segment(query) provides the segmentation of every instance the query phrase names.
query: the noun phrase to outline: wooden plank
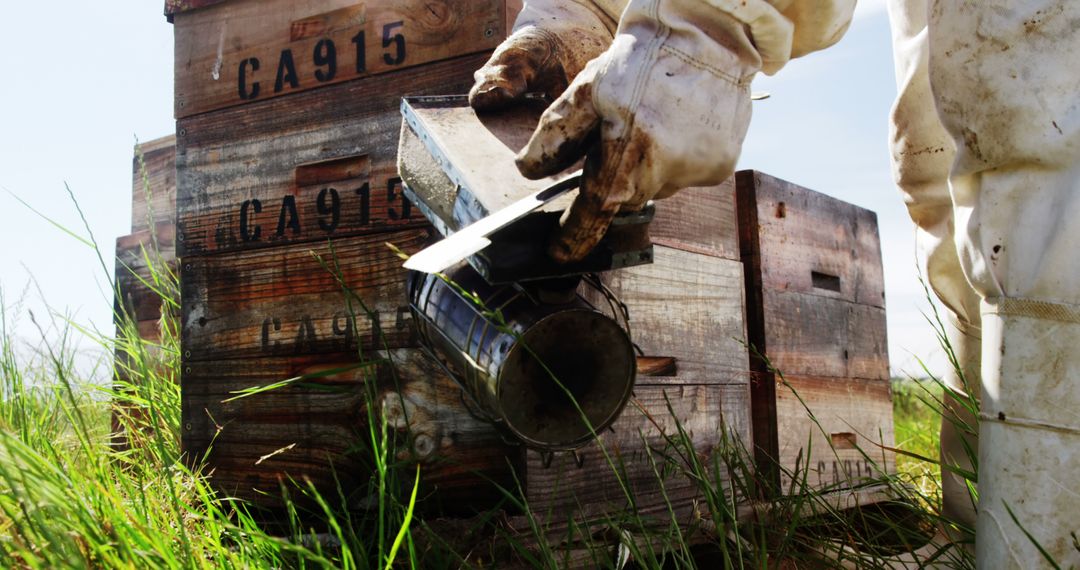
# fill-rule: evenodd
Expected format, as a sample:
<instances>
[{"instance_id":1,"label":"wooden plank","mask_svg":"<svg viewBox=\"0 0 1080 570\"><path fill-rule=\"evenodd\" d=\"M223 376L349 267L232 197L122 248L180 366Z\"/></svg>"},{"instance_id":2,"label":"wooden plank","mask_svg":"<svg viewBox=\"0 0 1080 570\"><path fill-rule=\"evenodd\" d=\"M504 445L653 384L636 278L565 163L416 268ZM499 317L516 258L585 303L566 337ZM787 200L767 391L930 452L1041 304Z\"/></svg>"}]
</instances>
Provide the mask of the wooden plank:
<instances>
[{"instance_id":1,"label":"wooden plank","mask_svg":"<svg viewBox=\"0 0 1080 570\"><path fill-rule=\"evenodd\" d=\"M174 226L166 221L156 224L155 231L143 230L130 235L117 238L116 246L115 273L117 289L114 307L117 311L117 318L124 314L119 311L124 308L127 315L137 321L155 321L160 318L164 295L177 301L178 291L170 290L174 283L165 276L170 272L175 276L176 264L175 259ZM158 273L159 279L155 280L153 273Z\"/></svg>"},{"instance_id":2,"label":"wooden plank","mask_svg":"<svg viewBox=\"0 0 1080 570\"><path fill-rule=\"evenodd\" d=\"M701 492L684 473L685 465L663 436L677 436L676 417L698 453L706 461L722 441L725 427L732 438L739 438L750 449L749 394L747 385L667 385L650 377L650 384L636 386L634 398L610 430L599 437L616 468L605 458L599 444L593 443L572 453L559 453L547 459L537 451L526 452L527 496L532 512L540 518L549 533L564 529L571 518L581 521L619 515L627 509L627 499L616 477L617 471L627 488L633 493L638 514L645 517L654 516L670 521L669 501L677 517L685 522ZM674 463L675 469L665 468L668 458ZM724 485L725 481L714 481L709 484Z\"/></svg>"},{"instance_id":3,"label":"wooden plank","mask_svg":"<svg viewBox=\"0 0 1080 570\"><path fill-rule=\"evenodd\" d=\"M889 378L885 313L883 308L850 303L842 300L795 292L766 290L763 294L766 353L774 368L788 375L804 375L885 380Z\"/></svg>"},{"instance_id":4,"label":"wooden plank","mask_svg":"<svg viewBox=\"0 0 1080 570\"><path fill-rule=\"evenodd\" d=\"M870 211L755 171L742 171L736 174L738 199L757 210L756 225L746 231L757 233L754 251L744 251L744 258L761 269L761 288L798 292L845 300L869 306L884 307L884 287L876 215Z\"/></svg>"},{"instance_id":5,"label":"wooden plank","mask_svg":"<svg viewBox=\"0 0 1080 570\"><path fill-rule=\"evenodd\" d=\"M176 214L175 137L171 135L136 145L133 161L132 220L132 233L143 231L160 223L175 224Z\"/></svg>"},{"instance_id":6,"label":"wooden plank","mask_svg":"<svg viewBox=\"0 0 1080 570\"><path fill-rule=\"evenodd\" d=\"M245 252L184 259L181 268L181 312L183 359L189 361L346 352L388 346L392 348L416 345L406 294L406 273L399 258L386 244L394 244L409 253L415 253L432 238L428 229L414 229ZM347 284L352 293L346 296L341 283Z\"/></svg>"},{"instance_id":7,"label":"wooden plank","mask_svg":"<svg viewBox=\"0 0 1080 570\"><path fill-rule=\"evenodd\" d=\"M805 478L807 487L815 489L852 486L868 479L895 472L895 454L882 448L895 446L890 381L802 376L785 376L786 382L776 386L780 465L784 466L780 482L784 490L791 488L792 477Z\"/></svg>"},{"instance_id":8,"label":"wooden plank","mask_svg":"<svg viewBox=\"0 0 1080 570\"><path fill-rule=\"evenodd\" d=\"M760 249L762 236L758 230L759 222L756 181L752 172L736 172L736 208L740 253L744 266L745 319L752 380L750 384L755 463L761 480L768 486L774 486L773 493L779 494L778 444L775 376L762 356L767 354L764 306Z\"/></svg>"},{"instance_id":9,"label":"wooden plank","mask_svg":"<svg viewBox=\"0 0 1080 570\"><path fill-rule=\"evenodd\" d=\"M162 326L176 332L176 303L180 294L175 287L175 279L166 276L175 273L174 239L176 227L165 220L154 225L154 232L148 229L117 238L115 260L114 320L116 327L117 346L114 354L115 390L127 390L131 384L141 383L144 373L149 372L164 378L171 378L175 363L175 353L166 352L162 345ZM151 434L149 429L136 434L129 433L122 417L131 416L137 425L147 424L146 411L115 402L112 414L112 446L121 450L143 441ZM133 325L134 329L125 331L124 327Z\"/></svg>"},{"instance_id":10,"label":"wooden plank","mask_svg":"<svg viewBox=\"0 0 1080 570\"><path fill-rule=\"evenodd\" d=\"M688 188L671 197L656 202L656 215L649 229L654 244L697 253L738 261L740 257L735 209L735 188L734 177L717 186Z\"/></svg>"},{"instance_id":11,"label":"wooden plank","mask_svg":"<svg viewBox=\"0 0 1080 570\"><path fill-rule=\"evenodd\" d=\"M175 253L176 245L175 240L176 232L174 224L167 222L156 222L153 231L145 229L117 238L116 247L117 259L128 267L139 268L147 266L147 261L168 260L175 259Z\"/></svg>"},{"instance_id":12,"label":"wooden plank","mask_svg":"<svg viewBox=\"0 0 1080 570\"><path fill-rule=\"evenodd\" d=\"M160 319L156 319L154 320L145 320L136 322L136 329L140 338L151 343L160 343L162 335Z\"/></svg>"},{"instance_id":13,"label":"wooden plank","mask_svg":"<svg viewBox=\"0 0 1080 570\"><path fill-rule=\"evenodd\" d=\"M173 15L179 13L207 7L227 1L228 0L166 0L165 13L171 23L173 19ZM506 0L506 24L505 29L507 33L511 30L519 12L523 6L523 0Z\"/></svg>"},{"instance_id":14,"label":"wooden plank","mask_svg":"<svg viewBox=\"0 0 1080 570\"><path fill-rule=\"evenodd\" d=\"M463 405L458 387L427 357L413 348L369 355L365 361L352 354L225 361L185 362L182 374L183 404L183 448L190 458L206 457L214 486L228 494L275 507L280 497L279 482L289 479L311 481L325 496L336 497L335 475L354 506L367 497L364 486L371 474L371 456L363 451L368 448L368 415L372 403L385 414L398 447L393 461L420 465L423 496L431 498L424 505L459 511L491 508L502 497L490 481L512 486L511 469L517 453L515 446L507 444L493 426L474 418ZM314 376L283 387L236 399L237 392L307 374Z\"/></svg>"},{"instance_id":15,"label":"wooden plank","mask_svg":"<svg viewBox=\"0 0 1080 570\"><path fill-rule=\"evenodd\" d=\"M117 318L126 317L138 322L147 321L156 322L161 316L165 296L171 296L172 291L168 291L168 284L154 282L147 269L139 269L133 272L117 267L116 280L119 293L114 308L119 312Z\"/></svg>"},{"instance_id":16,"label":"wooden plank","mask_svg":"<svg viewBox=\"0 0 1080 570\"><path fill-rule=\"evenodd\" d=\"M434 94L467 91L472 82L472 72L484 62L483 54L410 69L390 76L358 80L323 89L188 118L178 122L177 201L180 257L252 249L423 225L423 217L406 201L397 176L396 157L401 120L398 103L403 92Z\"/></svg>"},{"instance_id":17,"label":"wooden plank","mask_svg":"<svg viewBox=\"0 0 1080 570\"><path fill-rule=\"evenodd\" d=\"M654 251L654 263L603 274L603 282L628 308L633 340L648 356L675 356L680 381L694 384L711 383L748 383L748 357L743 341L745 334L743 315L743 267L739 262L657 245Z\"/></svg>"},{"instance_id":18,"label":"wooden plank","mask_svg":"<svg viewBox=\"0 0 1080 570\"><path fill-rule=\"evenodd\" d=\"M182 118L206 112L435 62L462 55L493 50L506 35L506 13L503 0L408 0L392 2L358 2L354 0L235 0L193 11L174 14L175 48L175 117Z\"/></svg>"}]
</instances>

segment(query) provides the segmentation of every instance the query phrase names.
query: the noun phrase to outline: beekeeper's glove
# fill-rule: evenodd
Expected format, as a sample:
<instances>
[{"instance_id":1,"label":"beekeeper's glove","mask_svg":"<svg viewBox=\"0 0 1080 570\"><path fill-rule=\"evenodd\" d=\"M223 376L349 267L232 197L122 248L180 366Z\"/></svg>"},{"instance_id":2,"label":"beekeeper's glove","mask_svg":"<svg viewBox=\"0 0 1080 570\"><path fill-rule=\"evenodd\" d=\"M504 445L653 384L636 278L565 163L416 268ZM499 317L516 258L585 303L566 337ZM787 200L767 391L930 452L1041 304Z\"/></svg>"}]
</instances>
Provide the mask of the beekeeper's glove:
<instances>
[{"instance_id":1,"label":"beekeeper's glove","mask_svg":"<svg viewBox=\"0 0 1080 570\"><path fill-rule=\"evenodd\" d=\"M717 184L732 175L750 119L750 83L756 71L776 72L788 59L832 44L846 31L855 0L806 0L788 3L783 13L763 0L631 0L622 15L612 46L585 67L544 114L537 129L517 159L519 170L531 179L556 174L586 155L585 178L577 199L563 217L562 227L549 248L553 258L565 262L581 259L596 245L619 210L639 210L649 199L666 197L685 187Z\"/></svg>"},{"instance_id":2,"label":"beekeeper's glove","mask_svg":"<svg viewBox=\"0 0 1080 570\"><path fill-rule=\"evenodd\" d=\"M529 92L544 92L552 98L558 97L589 61L602 53L610 44L626 0L541 0L527 2L514 23L515 32L500 45L486 64L474 74L476 82L470 92L470 104L478 110L496 109L507 105Z\"/></svg>"}]
</instances>

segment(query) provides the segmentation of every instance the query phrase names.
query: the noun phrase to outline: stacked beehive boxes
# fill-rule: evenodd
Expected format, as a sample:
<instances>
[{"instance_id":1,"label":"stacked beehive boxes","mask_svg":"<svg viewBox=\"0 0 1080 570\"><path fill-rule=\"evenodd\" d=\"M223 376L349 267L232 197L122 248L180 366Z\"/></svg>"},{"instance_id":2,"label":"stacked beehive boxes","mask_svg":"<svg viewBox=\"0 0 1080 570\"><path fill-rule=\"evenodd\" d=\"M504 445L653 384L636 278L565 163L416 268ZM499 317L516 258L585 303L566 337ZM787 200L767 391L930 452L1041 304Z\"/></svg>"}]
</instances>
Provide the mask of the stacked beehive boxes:
<instances>
[{"instance_id":1,"label":"stacked beehive boxes","mask_svg":"<svg viewBox=\"0 0 1080 570\"><path fill-rule=\"evenodd\" d=\"M324 492L359 493L371 470L355 450L365 442L368 382L375 384L380 405L400 428L412 423L411 447L417 458L454 457L424 469L424 482L448 497L469 497L479 480L473 469L505 483L504 443L492 429L468 416L452 383L417 352L405 292L405 274L387 242L413 253L432 238L432 231L402 195L395 164L402 94L465 93L474 73L504 36L513 10L501 0L449 0L438 2L269 1L235 0L221 2L182 2L168 6L175 27L177 146L177 248L181 259L183 446L192 457L206 457L217 487L230 494L273 506L282 481L308 479ZM235 401L236 391L300 377L277 390Z\"/></svg>"},{"instance_id":2,"label":"stacked beehive boxes","mask_svg":"<svg viewBox=\"0 0 1080 570\"><path fill-rule=\"evenodd\" d=\"M368 417L367 386L376 385L376 402L395 427L409 430L409 459L421 461L422 481L442 505L481 510L502 498L485 479L513 487L513 470L534 507L558 524L575 515L601 515L625 509L628 503L598 444L552 457L525 450L468 413L456 385L417 350L399 261L385 243L413 252L432 239L432 231L403 198L395 171L400 96L407 94L465 93L471 85L473 73L502 38L514 10L498 2L349 3L234 0L173 5L176 38L177 194L177 247L181 258L183 443L191 457L206 457L217 487L230 494L273 506L280 481L305 478L324 490L359 490L371 470L358 452ZM735 243L733 188L730 184L688 193L655 223L659 246L657 265L611 276L608 284L628 302L639 343L648 354L676 358L677 369L640 380L634 402L603 441L606 451L627 466L626 479L644 512L668 508L646 451L666 446L661 431L674 431L668 405L688 429L697 451L708 454L720 441L725 419L735 435L749 441L749 398L743 331L742 276ZM667 497L682 513L689 511L696 493L688 479L673 477ZM236 400L237 392L290 379L284 387ZM711 219L706 231L695 223Z\"/></svg>"},{"instance_id":3,"label":"stacked beehive boxes","mask_svg":"<svg viewBox=\"0 0 1080 570\"><path fill-rule=\"evenodd\" d=\"M117 390L130 390L148 373L169 374L172 368L161 361L169 354L160 349L166 330L173 340L177 332L177 312L178 293L175 280L175 138L169 136L136 145L133 162L132 217L131 234L117 238L115 253L115 292L114 315L119 340L115 352ZM120 406L113 411L114 444L121 449L131 442L122 416L140 413L134 407Z\"/></svg>"},{"instance_id":4,"label":"stacked beehive boxes","mask_svg":"<svg viewBox=\"0 0 1080 570\"><path fill-rule=\"evenodd\" d=\"M527 492L539 513L545 506L559 512L601 517L630 510L642 518L656 517L660 523L670 525L673 516L684 524L691 524L701 497L701 481L689 476L691 466L682 459L691 449L671 445L681 440L680 425L698 458L712 476L712 455L724 446L740 444L752 449L749 378L744 320L743 267L739 260L733 179L715 187L686 189L675 197L656 204L656 217L649 228L654 246L654 263L605 273L602 281L628 309L633 340L642 352L633 398L609 432L574 454L559 454L552 460L535 451L527 452ZM724 469L712 484L729 489L728 473ZM654 370L647 370L646 362L661 364ZM565 520L552 520L556 530ZM630 507L627 491L635 500Z\"/></svg>"},{"instance_id":5,"label":"stacked beehive boxes","mask_svg":"<svg viewBox=\"0 0 1080 570\"><path fill-rule=\"evenodd\" d=\"M887 350L883 276L876 215L867 210L755 171L743 171L736 175L741 247L746 273L748 339L759 353L752 359L754 432L759 464L780 490L839 489L854 486L895 469L893 426Z\"/></svg>"}]
</instances>

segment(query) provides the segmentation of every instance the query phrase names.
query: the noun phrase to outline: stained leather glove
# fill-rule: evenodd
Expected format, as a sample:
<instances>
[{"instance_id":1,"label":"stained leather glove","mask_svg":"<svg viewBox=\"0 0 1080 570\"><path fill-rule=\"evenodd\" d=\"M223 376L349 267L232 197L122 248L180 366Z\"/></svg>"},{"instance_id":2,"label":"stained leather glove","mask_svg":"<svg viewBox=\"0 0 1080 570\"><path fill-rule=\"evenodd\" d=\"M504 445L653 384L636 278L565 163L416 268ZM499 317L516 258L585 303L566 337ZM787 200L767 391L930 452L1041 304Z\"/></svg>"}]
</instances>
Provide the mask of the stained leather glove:
<instances>
[{"instance_id":1,"label":"stained leather glove","mask_svg":"<svg viewBox=\"0 0 1080 570\"><path fill-rule=\"evenodd\" d=\"M544 91L559 98L548 108L527 147L518 155L518 168L528 177L539 178L559 172L586 155L585 178L576 201L563 217L561 228L550 247L552 257L565 263L583 258L602 237L616 212L641 208L649 199L666 197L685 187L717 184L732 174L750 118L749 84L757 70L775 74L790 59L828 46L840 40L850 21L856 0L630 0L623 10L624 0L529 1L516 24L517 32L503 44L477 76L470 100L477 110L505 106L528 91ZM615 39L605 52L606 31L621 12Z\"/></svg>"},{"instance_id":2,"label":"stained leather glove","mask_svg":"<svg viewBox=\"0 0 1080 570\"><path fill-rule=\"evenodd\" d=\"M603 236L617 212L641 209L649 199L666 197L685 187L717 184L732 175L750 119L750 81L761 65L761 58L742 21L699 0L632 0L626 9L611 47L587 66L542 116L539 126L516 160L525 177L539 178L561 172L585 155L585 176L578 197L564 215L561 228L548 249L553 258L562 262L577 261L587 254Z\"/></svg>"},{"instance_id":3,"label":"stained leather glove","mask_svg":"<svg viewBox=\"0 0 1080 570\"><path fill-rule=\"evenodd\" d=\"M558 97L589 61L599 55L610 45L619 15L625 5L625 0L541 0L527 2L515 22L513 34L499 46L486 64L474 74L476 81L469 95L470 103L476 110L491 110L506 106L530 92L544 93L553 98Z\"/></svg>"}]
</instances>

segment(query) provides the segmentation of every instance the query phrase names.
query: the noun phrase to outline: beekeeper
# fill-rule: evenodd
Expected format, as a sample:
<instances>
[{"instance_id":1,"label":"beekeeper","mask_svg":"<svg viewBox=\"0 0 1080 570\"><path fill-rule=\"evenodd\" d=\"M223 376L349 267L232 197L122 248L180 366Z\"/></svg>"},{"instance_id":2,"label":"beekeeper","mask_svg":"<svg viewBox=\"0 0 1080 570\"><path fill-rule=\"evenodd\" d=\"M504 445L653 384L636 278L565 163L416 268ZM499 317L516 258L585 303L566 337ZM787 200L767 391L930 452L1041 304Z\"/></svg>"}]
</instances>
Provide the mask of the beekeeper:
<instances>
[{"instance_id":1,"label":"beekeeper","mask_svg":"<svg viewBox=\"0 0 1080 570\"><path fill-rule=\"evenodd\" d=\"M1063 566L1080 562L1073 532L1080 534L1080 261L1080 224L1069 223L1080 211L1080 67L1067 61L1080 51L1080 3L1067 0L935 0L890 0L900 94L893 112L892 148L896 177L916 226L930 284L952 314L949 335L965 374L946 378L958 390L980 391L980 356L982 409L978 417L979 491L977 557L980 567L1029 568L1043 560L1028 533ZM751 116L750 83L758 71L773 75L792 59L838 42L850 23L855 0L539 0L527 2L511 35L478 73L470 100L478 110L509 105L527 91L545 91L557 97L517 160L520 170L530 178L554 174L586 155L584 185L550 247L551 256L564 262L581 258L597 243L618 211L638 209L649 199L668 197L684 187L718 184L733 173ZM946 473L943 479L946 513L970 524L976 510L961 478ZM946 421L942 433L942 457L963 467L965 432Z\"/></svg>"}]
</instances>

